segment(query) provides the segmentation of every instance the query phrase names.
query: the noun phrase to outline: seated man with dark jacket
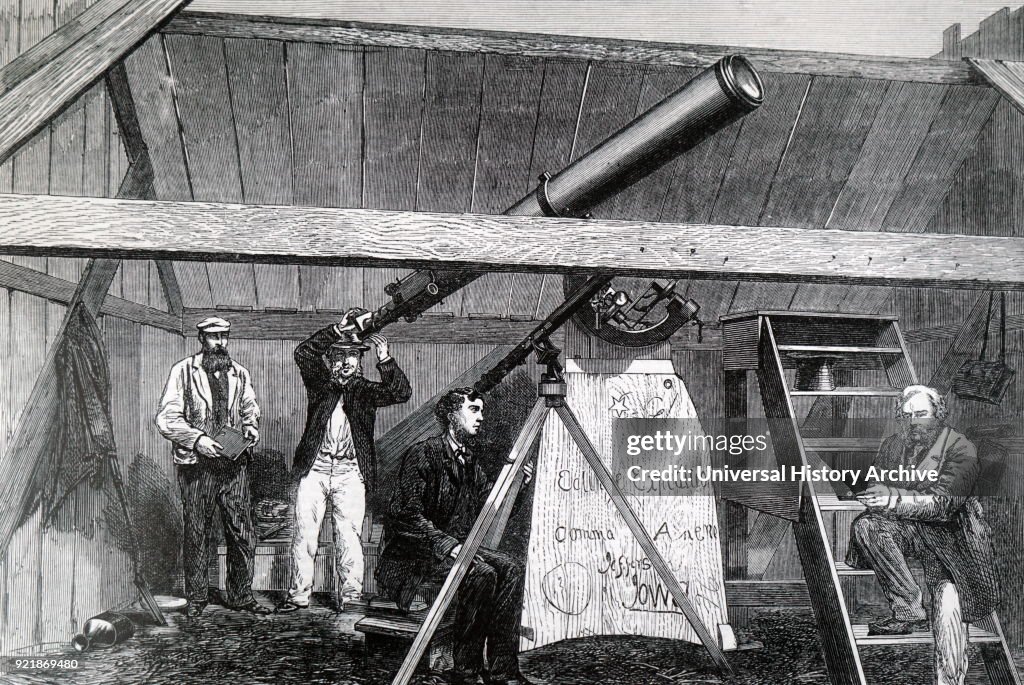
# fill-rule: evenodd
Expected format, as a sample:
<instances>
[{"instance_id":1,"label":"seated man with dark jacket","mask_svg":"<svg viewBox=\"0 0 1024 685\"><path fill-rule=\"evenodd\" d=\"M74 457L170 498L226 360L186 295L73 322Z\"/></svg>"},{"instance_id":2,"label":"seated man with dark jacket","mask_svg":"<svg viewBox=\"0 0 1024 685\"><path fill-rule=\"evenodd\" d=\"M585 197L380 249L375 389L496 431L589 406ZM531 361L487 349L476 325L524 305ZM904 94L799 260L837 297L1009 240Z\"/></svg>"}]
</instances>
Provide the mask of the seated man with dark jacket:
<instances>
[{"instance_id":1,"label":"seated man with dark jacket","mask_svg":"<svg viewBox=\"0 0 1024 685\"><path fill-rule=\"evenodd\" d=\"M452 567L464 541L489 494L491 485L465 443L479 432L483 417L483 399L472 388L462 388L448 392L436 405L434 413L445 432L412 446L405 454L385 525L385 546L377 572L378 585L406 611L423 579L443 578ZM480 674L486 674L489 682L516 685L528 683L518 670L518 649L524 573L523 563L497 551L479 548L456 597L453 683L476 683ZM533 475L529 464L524 470L527 480ZM485 642L488 668L484 669Z\"/></svg>"},{"instance_id":2,"label":"seated man with dark jacket","mask_svg":"<svg viewBox=\"0 0 1024 685\"><path fill-rule=\"evenodd\" d=\"M888 472L913 469L935 478L898 482L874 482L858 497L868 509L854 521L847 563L857 569L872 569L893 613L890 618L869 624L869 634L881 635L904 634L927 630L928 622L921 589L906 561L913 556L921 559L932 600L932 628L935 638L935 682L939 685L963 685L967 670L968 624L988 616L998 603L999 594L990 532L974 490L981 466L974 445L963 435L948 426L946 400L933 388L918 385L905 388L896 405L900 431L883 442L873 466Z\"/></svg>"}]
</instances>

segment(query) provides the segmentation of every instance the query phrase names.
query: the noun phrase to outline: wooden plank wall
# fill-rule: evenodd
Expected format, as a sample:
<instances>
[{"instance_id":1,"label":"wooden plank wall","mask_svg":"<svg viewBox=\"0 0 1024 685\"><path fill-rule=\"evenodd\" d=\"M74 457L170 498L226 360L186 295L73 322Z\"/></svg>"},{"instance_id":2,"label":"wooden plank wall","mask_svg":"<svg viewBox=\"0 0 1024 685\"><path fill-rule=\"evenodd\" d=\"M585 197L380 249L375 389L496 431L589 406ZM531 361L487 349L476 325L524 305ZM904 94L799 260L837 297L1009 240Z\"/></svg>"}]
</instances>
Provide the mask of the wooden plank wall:
<instances>
[{"instance_id":1,"label":"wooden plank wall","mask_svg":"<svg viewBox=\"0 0 1024 685\"><path fill-rule=\"evenodd\" d=\"M59 513L62 525L42 530L38 512L17 531L6 556L0 560L0 653L44 651L56 645L63 647L87 618L111 607L122 605L134 595L126 557L110 536L103 516L104 498L86 490L71 498ZM101 82L85 92L0 168L0 191L102 197L115 195L128 165L106 93ZM0 450L5 449L64 315L65 307L25 294L0 288ZM93 4L90 0L0 2L0 67ZM162 292L152 299L149 265L122 270L116 278L115 293L143 303L162 302ZM76 282L84 265L83 259L1 258ZM124 467L131 442L122 440L129 424L136 435L140 430L137 393L115 383L115 406L136 405L130 420L115 410ZM100 321L109 345L113 342L113 321ZM123 368L124 358L112 355L112 367ZM128 356L138 354L138 346L123 348ZM126 290L122 287L126 279L137 284Z\"/></svg>"},{"instance_id":2,"label":"wooden plank wall","mask_svg":"<svg viewBox=\"0 0 1024 685\"><path fill-rule=\"evenodd\" d=\"M0 569L4 600L0 612L0 632L5 650L46 651L65 644L86 619L106 609L125 605L135 597L130 565L122 543L115 536L115 522L105 520L106 496L86 488L71 497L58 516L63 525L42 529L38 512L17 531ZM172 459L165 443L151 422L169 365L186 354L185 341L179 336L111 317L99 319L110 366L112 416L122 476L129 481L130 467L138 454L148 455L160 466L169 494L174 495ZM0 449L5 449L67 308L24 293L0 289L0 386L5 401L0 409ZM115 277L110 293L157 307L164 301L153 267L148 262L126 263ZM1 257L64 278L77 281L84 265L84 260Z\"/></svg>"},{"instance_id":3,"label":"wooden plank wall","mask_svg":"<svg viewBox=\"0 0 1024 685\"><path fill-rule=\"evenodd\" d=\"M951 187L928 221L927 231L980 235L1022 236L1024 215L1024 116L1004 99L999 98L974 150L956 169ZM1024 543L1024 510L1019 506L1024 475L1015 466L1004 480L1004 498L987 498L984 502L997 544L998 576L1005 579L1001 617L1010 640L1018 646L1024 643L1024 600L1010 590L1024 583L1024 576L1016 553ZM1005 8L982 21L977 32L961 39L959 24L949 28L944 34L943 51L936 58L954 60L970 57L1024 61L1024 7L1011 11ZM1018 330L1007 334L1007 364L1019 372L1001 405L993 406L953 399L953 421L963 426L988 421L1011 422L1019 435L1019 418L1024 410L1024 384L1018 378L1024 366L1024 340ZM908 289L897 293L898 311L909 320L908 327L939 325L962 321L978 297L974 294L941 292L925 293ZM944 342L920 342L911 346L920 377L929 378L949 346ZM1018 294L1007 294L1007 312L1012 315L1024 311L1024 303ZM998 322L991 322L989 350L998 349ZM1010 464L1018 464L1024 455L1015 450L1009 454ZM973 350L977 355L980 345L976 343Z\"/></svg>"},{"instance_id":4,"label":"wooden plank wall","mask_svg":"<svg viewBox=\"0 0 1024 685\"><path fill-rule=\"evenodd\" d=\"M959 166L952 186L928 224L928 231L987 235L1022 235L1024 215L1024 186L1020 173L1024 166L1024 116L1004 99L1000 98L988 123L983 130L976 151ZM966 57L975 57L1021 61L1024 57L1024 7L1011 12L1005 8L981 22L978 31L963 39L947 41L938 58L956 60Z\"/></svg>"},{"instance_id":5,"label":"wooden plank wall","mask_svg":"<svg viewBox=\"0 0 1024 685\"><path fill-rule=\"evenodd\" d=\"M694 76L692 68L387 47L175 34L173 27L147 41L129 60L129 75L137 101L145 103L139 116L156 165L159 197L443 211L500 212L531 189L541 171L556 171ZM825 77L765 72L765 106L695 148L642 183L593 211L600 217L844 229L922 231L974 146L998 99L990 88ZM356 304L373 309L384 302L383 285L401 273L395 269L176 264L188 307L243 304L300 309L339 309ZM691 281L683 290L701 303L705 320L756 307L892 312L892 288ZM489 274L434 309L435 314L543 317L558 300L559 279L529 274Z\"/></svg>"}]
</instances>

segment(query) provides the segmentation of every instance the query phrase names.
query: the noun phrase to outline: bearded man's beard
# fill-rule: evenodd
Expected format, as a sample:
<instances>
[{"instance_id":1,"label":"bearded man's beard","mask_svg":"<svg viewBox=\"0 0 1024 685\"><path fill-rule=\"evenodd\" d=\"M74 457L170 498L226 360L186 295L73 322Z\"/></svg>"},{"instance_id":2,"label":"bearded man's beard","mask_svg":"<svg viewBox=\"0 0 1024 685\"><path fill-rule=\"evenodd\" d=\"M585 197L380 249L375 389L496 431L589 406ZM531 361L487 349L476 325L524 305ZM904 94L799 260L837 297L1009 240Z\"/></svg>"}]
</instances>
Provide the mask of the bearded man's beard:
<instances>
[{"instance_id":1,"label":"bearded man's beard","mask_svg":"<svg viewBox=\"0 0 1024 685\"><path fill-rule=\"evenodd\" d=\"M226 348L218 346L203 352L202 365L205 371L210 374L228 370L231 366L231 358Z\"/></svg>"},{"instance_id":2,"label":"bearded man's beard","mask_svg":"<svg viewBox=\"0 0 1024 685\"><path fill-rule=\"evenodd\" d=\"M332 383L340 386L344 386L354 378L360 374L360 370L358 368L349 375L345 376L343 373L342 367L337 367L331 369L331 375L330 379Z\"/></svg>"},{"instance_id":3,"label":"bearded man's beard","mask_svg":"<svg viewBox=\"0 0 1024 685\"><path fill-rule=\"evenodd\" d=\"M912 424L905 427L903 433L903 439L906 446L911 447L923 446L927 447L933 444L939 433L942 429L942 425L937 421L932 421L927 424Z\"/></svg>"}]
</instances>

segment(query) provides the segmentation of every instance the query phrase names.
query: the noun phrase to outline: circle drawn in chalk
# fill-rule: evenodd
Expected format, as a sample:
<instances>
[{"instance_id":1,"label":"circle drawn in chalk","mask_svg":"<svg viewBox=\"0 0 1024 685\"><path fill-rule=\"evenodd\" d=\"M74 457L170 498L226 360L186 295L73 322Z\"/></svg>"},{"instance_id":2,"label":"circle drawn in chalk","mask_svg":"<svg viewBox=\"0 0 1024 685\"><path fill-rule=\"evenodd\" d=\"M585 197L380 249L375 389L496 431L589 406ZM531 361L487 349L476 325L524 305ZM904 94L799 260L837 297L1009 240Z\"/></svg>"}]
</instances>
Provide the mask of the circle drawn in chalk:
<instances>
[{"instance_id":1,"label":"circle drawn in chalk","mask_svg":"<svg viewBox=\"0 0 1024 685\"><path fill-rule=\"evenodd\" d=\"M558 611L567 615L579 615L588 607L591 597L591 583L590 574L587 568L578 562L568 562L556 566L545 574L542 580L541 587L546 601Z\"/></svg>"},{"instance_id":2,"label":"circle drawn in chalk","mask_svg":"<svg viewBox=\"0 0 1024 685\"><path fill-rule=\"evenodd\" d=\"M673 381L670 379L665 379L663 383L664 387L667 389L671 389L673 386Z\"/></svg>"}]
</instances>

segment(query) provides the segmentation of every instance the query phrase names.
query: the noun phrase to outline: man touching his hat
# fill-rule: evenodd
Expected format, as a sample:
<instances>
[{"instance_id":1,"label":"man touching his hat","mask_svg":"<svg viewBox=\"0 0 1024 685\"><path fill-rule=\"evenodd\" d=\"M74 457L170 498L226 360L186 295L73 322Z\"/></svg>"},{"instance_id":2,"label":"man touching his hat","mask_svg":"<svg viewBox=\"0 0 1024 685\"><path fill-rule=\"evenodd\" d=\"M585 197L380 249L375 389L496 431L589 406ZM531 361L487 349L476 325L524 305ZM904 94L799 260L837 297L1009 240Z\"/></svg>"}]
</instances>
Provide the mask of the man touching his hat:
<instances>
[{"instance_id":1,"label":"man touching his hat","mask_svg":"<svg viewBox=\"0 0 1024 685\"><path fill-rule=\"evenodd\" d=\"M329 499L333 509L336 603L343 610L345 602L359 597L362 593L363 565L361 530L367 500L372 501L376 483L376 463L373 438L377 408L408 401L411 396L409 380L389 353L388 340L377 334L366 336L376 349L380 382L371 381L362 376L362 354L370 348L359 339L360 322L369 315L365 309L353 308L348 311L339 323L320 330L297 346L294 357L306 388L308 401L306 424L295 455L293 474L299 479L295 507L295 523L292 546L292 577L288 597L277 609L282 614L307 607L314 579L314 560L317 549L321 523Z\"/></svg>"},{"instance_id":2,"label":"man touching his hat","mask_svg":"<svg viewBox=\"0 0 1024 685\"><path fill-rule=\"evenodd\" d=\"M252 445L258 441L260 412L248 371L232 359L228 352L229 322L219 317L210 317L197 324L200 352L177 363L171 369L155 420L160 433L171 443L183 504L183 561L187 604L186 616L199 617L208 601L207 539L215 510L220 508L227 549L226 606L257 614L270 613L252 595L251 586L254 570L255 533L252 521L246 453L231 460L220 451L224 448L214 438L225 427L239 431Z\"/></svg>"}]
</instances>

